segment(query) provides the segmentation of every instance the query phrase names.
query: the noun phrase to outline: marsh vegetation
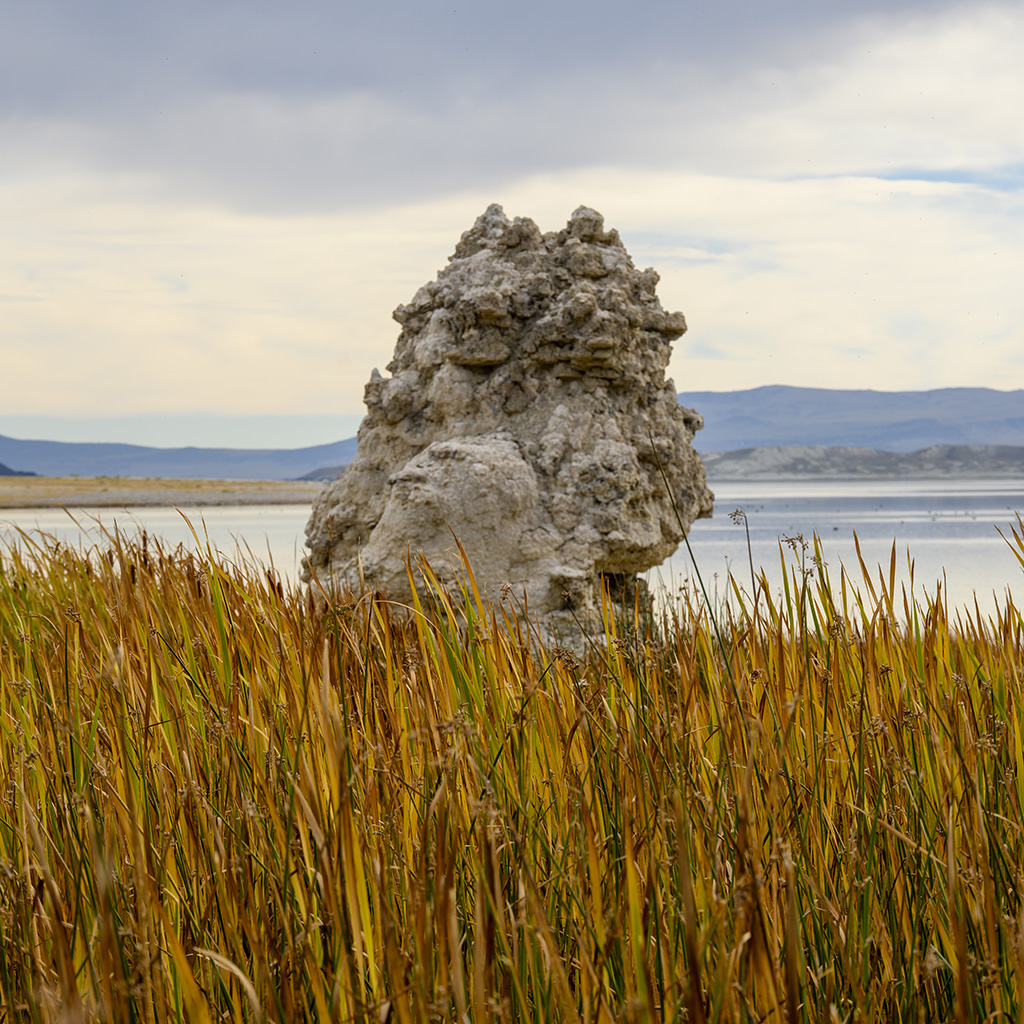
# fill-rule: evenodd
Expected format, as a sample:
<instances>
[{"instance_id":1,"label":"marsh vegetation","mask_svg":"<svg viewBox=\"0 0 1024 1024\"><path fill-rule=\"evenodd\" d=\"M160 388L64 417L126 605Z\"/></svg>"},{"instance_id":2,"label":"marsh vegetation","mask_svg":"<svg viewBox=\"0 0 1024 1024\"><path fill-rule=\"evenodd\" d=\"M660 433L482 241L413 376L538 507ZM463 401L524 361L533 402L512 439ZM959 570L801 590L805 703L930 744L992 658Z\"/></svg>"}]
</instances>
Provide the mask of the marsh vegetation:
<instances>
[{"instance_id":1,"label":"marsh vegetation","mask_svg":"<svg viewBox=\"0 0 1024 1024\"><path fill-rule=\"evenodd\" d=\"M1021 1013L1024 844L1024 623L1011 600L991 616L899 589L895 565L830 574L811 549L786 550L785 587L773 594L748 578L717 611L690 589L658 613L604 603L604 633L573 649L543 644L513 592L492 608L468 586L453 599L429 575L411 607L397 607L368 592L329 599L283 583L266 569L114 534L100 550L26 538L0 556L0 1020L523 1021L979 1020Z\"/></svg>"}]
</instances>

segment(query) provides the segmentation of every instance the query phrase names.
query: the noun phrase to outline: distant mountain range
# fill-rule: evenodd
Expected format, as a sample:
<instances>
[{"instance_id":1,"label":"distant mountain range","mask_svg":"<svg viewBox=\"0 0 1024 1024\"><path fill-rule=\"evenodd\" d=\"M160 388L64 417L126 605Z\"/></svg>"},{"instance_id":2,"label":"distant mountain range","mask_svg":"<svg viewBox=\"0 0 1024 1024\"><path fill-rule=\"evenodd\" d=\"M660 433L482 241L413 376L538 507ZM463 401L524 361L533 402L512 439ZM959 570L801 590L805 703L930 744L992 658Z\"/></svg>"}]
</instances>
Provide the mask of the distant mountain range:
<instances>
[{"instance_id":1,"label":"distant mountain range","mask_svg":"<svg viewBox=\"0 0 1024 1024\"><path fill-rule=\"evenodd\" d=\"M352 438L329 444L297 449L225 449L192 447L171 449L107 443L74 443L15 439L0 435L0 462L15 469L45 476L108 476L197 479L241 479L264 480L296 479L328 465L346 465L356 453L356 439Z\"/></svg>"},{"instance_id":2,"label":"distant mountain range","mask_svg":"<svg viewBox=\"0 0 1024 1024\"><path fill-rule=\"evenodd\" d=\"M699 452L721 452L753 447L818 445L876 449L895 452L911 452L937 445L989 445L1024 446L1024 390L1004 391L980 388L953 388L916 392L886 392L866 390L835 390L771 386L735 392L685 392L678 395L681 404L695 409L704 416L705 427L693 441Z\"/></svg>"},{"instance_id":3,"label":"distant mountain range","mask_svg":"<svg viewBox=\"0 0 1024 1024\"><path fill-rule=\"evenodd\" d=\"M918 392L855 391L769 386L744 391L680 393L679 401L703 414L706 428L695 437L695 447L705 455L711 477L768 473L844 475L1007 474L1024 476L1024 464L1011 449L1024 447L1024 392L974 388L955 388ZM0 435L0 463L5 468L48 476L105 476L216 479L332 479L356 454L356 438L299 449L154 448L127 444L73 443L16 439ZM883 453L918 453L911 460L885 459ZM736 453L732 459L713 458L711 453ZM758 468L775 462L776 470Z\"/></svg>"},{"instance_id":4,"label":"distant mountain range","mask_svg":"<svg viewBox=\"0 0 1024 1024\"><path fill-rule=\"evenodd\" d=\"M19 476L36 475L28 472L13 470L0 462L0 476Z\"/></svg>"}]
</instances>

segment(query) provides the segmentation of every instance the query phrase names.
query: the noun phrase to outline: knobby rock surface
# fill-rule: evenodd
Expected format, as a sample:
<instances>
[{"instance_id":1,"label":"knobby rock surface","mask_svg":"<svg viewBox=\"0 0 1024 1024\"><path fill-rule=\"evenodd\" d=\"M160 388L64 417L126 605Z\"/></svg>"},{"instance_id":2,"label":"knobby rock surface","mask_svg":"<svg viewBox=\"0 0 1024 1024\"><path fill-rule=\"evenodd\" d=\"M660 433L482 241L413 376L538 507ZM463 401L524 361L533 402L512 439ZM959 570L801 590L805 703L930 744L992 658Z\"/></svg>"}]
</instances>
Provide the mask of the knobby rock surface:
<instances>
[{"instance_id":1,"label":"knobby rock surface","mask_svg":"<svg viewBox=\"0 0 1024 1024\"><path fill-rule=\"evenodd\" d=\"M461 563L453 533L465 549L480 589L492 601L513 592L556 633L580 620L593 624L598 614L601 576L628 591L639 574L673 554L694 519L711 515L713 498L691 438L704 423L698 413L678 405L674 383L664 375L673 342L687 329L682 313L665 313L656 295L657 272L636 270L616 231L605 231L602 215L584 206L575 211L564 230L543 234L530 218L510 219L494 204L463 235L447 267L393 313L401 329L387 378L375 369L365 390L366 415L359 429L357 455L344 473L317 496L307 528L306 579L367 586L400 600L411 596L405 560L422 552L446 585L461 576Z\"/></svg>"}]
</instances>

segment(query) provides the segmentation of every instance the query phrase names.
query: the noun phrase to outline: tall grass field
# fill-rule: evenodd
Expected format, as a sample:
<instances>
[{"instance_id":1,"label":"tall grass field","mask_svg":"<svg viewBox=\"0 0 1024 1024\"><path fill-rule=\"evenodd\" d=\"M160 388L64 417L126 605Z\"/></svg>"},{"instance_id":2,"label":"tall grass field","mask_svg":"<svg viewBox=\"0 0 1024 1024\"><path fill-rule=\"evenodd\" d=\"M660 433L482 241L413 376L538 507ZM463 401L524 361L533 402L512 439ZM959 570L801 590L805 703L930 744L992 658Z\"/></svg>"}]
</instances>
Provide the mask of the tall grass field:
<instances>
[{"instance_id":1,"label":"tall grass field","mask_svg":"<svg viewBox=\"0 0 1024 1024\"><path fill-rule=\"evenodd\" d=\"M545 643L512 592L490 607L469 583L456 599L445 594L427 568L417 601L401 608L371 593L332 598L287 585L255 562L238 564L114 533L101 551L26 537L0 554L0 1022L412 1022L1006 1021L1024 1016L1024 622L1009 595L993 616L897 585L897 566L825 567L813 548L784 549L785 585L773 594L758 579L737 583L718 609L689 588L655 609L604 605L604 630L560 647ZM1010 533L1007 559L1024 559L1023 532Z\"/></svg>"}]
</instances>

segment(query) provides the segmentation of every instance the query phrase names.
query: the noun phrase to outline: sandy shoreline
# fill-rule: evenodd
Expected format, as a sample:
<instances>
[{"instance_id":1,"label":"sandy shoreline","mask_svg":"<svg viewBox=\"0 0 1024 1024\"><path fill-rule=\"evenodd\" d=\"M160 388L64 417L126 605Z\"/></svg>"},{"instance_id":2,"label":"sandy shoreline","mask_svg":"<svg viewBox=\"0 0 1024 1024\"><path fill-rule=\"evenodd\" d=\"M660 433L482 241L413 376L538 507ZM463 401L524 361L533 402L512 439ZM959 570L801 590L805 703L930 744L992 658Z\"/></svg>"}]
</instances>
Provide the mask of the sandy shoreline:
<instances>
[{"instance_id":1,"label":"sandy shoreline","mask_svg":"<svg viewBox=\"0 0 1024 1024\"><path fill-rule=\"evenodd\" d=\"M186 507L273 504L310 504L323 484L313 481L272 481L151 479L112 477L78 478L0 476L0 509L31 508Z\"/></svg>"}]
</instances>

